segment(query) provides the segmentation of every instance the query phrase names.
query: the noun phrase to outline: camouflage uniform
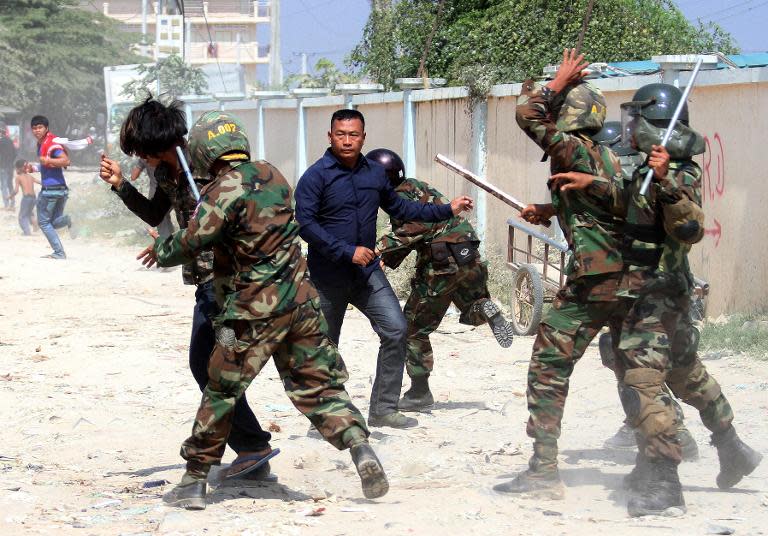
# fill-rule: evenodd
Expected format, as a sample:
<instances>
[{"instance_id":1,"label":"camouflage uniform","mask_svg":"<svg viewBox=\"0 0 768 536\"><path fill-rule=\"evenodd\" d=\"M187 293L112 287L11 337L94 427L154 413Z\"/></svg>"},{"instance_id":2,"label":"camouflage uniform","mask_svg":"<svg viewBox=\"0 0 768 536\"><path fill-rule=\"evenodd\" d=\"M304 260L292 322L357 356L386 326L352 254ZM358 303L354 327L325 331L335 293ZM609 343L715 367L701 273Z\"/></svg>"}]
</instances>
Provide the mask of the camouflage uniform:
<instances>
[{"instance_id":1,"label":"camouflage uniform","mask_svg":"<svg viewBox=\"0 0 768 536\"><path fill-rule=\"evenodd\" d=\"M664 372L667 385L677 397L699 410L703 423L713 434L729 428L733 419L732 409L716 381L708 374L697 353L698 333L690 318L690 297L694 284L687 257L691 244L700 240L703 232L703 224L696 235L684 241L674 238L674 227L685 220L702 221L700 184L701 170L692 160L671 160L667 178L653 184L648 197L639 195L639 188L648 169L645 165L637 168L627 192L627 222L634 234L628 247L631 252L652 252L658 259L658 268L644 288L635 293L637 300L619 347L622 352L628 348L643 349L649 359L664 360L669 364ZM635 335L636 326L642 326L643 333ZM653 457L654 453L646 449L646 456ZM631 253L626 256L630 265L632 257Z\"/></svg>"},{"instance_id":2,"label":"camouflage uniform","mask_svg":"<svg viewBox=\"0 0 768 536\"><path fill-rule=\"evenodd\" d=\"M455 303L461 312L460 323L477 326L487 322L487 318L480 309L481 302L491 299L487 287L487 263L480 260L476 247L479 241L471 224L464 218L457 216L439 223L391 221L391 231L379 238L378 247L384 264L395 269L413 251L417 251L416 272L410 281L412 290L403 310L408 325L407 338L407 373L411 378L429 375L433 368L433 353L429 337L438 327L451 303ZM446 204L451 203L440 192L426 183L415 179L406 179L394 189L403 199L425 203ZM448 245L464 244L474 258L459 266Z\"/></svg>"},{"instance_id":3,"label":"camouflage uniform","mask_svg":"<svg viewBox=\"0 0 768 536\"><path fill-rule=\"evenodd\" d=\"M639 285L640 277L625 274L621 250L623 222L617 215L621 207L610 193L622 185L621 165L616 155L606 148L592 141L583 133L569 127L568 122L583 122L586 117L559 117L555 124L551 98L529 81L524 83L516 114L518 124L531 139L544 150L551 160L551 173L574 171L595 175L595 181L584 190L572 190L562 193L557 189L551 190L552 202L572 254L566 269L567 281L540 323L529 368L527 393L529 413L527 432L535 441L531 469L540 474L555 471L557 467L557 439L560 435L563 410L573 369L591 341L606 324L619 333L622 320L630 309L633 299L619 295L619 290ZM605 114L604 102L582 102L577 108L587 117L591 114L599 116L594 127L599 129Z\"/></svg>"},{"instance_id":4,"label":"camouflage uniform","mask_svg":"<svg viewBox=\"0 0 768 536\"><path fill-rule=\"evenodd\" d=\"M291 204L291 188L277 169L265 162L232 161L219 171L213 181L201 193L202 197L187 229L154 244L160 266L178 265L193 259L197 251L213 245L215 286L222 313L217 319L217 342L209 366L210 381L203 394L191 436L182 445L181 454L187 461L187 474L199 478L205 477L211 464L220 462L230 427L233 405L272 355L288 396L297 408L308 417L326 439L339 449L364 441L368 434L364 418L350 400L343 385L348 377L344 363L335 346L328 340L317 294L308 277ZM209 140L196 140L200 143L227 145L228 129L199 129L191 135L208 136ZM234 124L226 128L240 128Z\"/></svg>"}]
</instances>

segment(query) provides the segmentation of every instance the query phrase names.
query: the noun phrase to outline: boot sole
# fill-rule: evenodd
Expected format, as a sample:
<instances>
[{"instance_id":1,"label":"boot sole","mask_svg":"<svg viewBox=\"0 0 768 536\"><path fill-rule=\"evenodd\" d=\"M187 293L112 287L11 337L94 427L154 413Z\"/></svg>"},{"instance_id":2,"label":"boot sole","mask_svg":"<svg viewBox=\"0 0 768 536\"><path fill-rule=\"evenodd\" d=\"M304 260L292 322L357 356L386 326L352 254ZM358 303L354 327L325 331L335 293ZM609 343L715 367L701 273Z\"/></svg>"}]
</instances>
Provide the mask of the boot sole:
<instances>
[{"instance_id":1,"label":"boot sole","mask_svg":"<svg viewBox=\"0 0 768 536\"><path fill-rule=\"evenodd\" d=\"M482 314L486 317L494 335L499 345L504 348L508 348L512 345L514 334L511 324L502 316L501 311L491 300L486 300L482 305Z\"/></svg>"},{"instance_id":2,"label":"boot sole","mask_svg":"<svg viewBox=\"0 0 768 536\"><path fill-rule=\"evenodd\" d=\"M549 500L564 500L565 496L565 490L564 485L561 483L550 488L545 488L533 490L520 491L506 490L501 486L496 486L492 489L500 493L520 495L519 496L527 498Z\"/></svg>"},{"instance_id":3,"label":"boot sole","mask_svg":"<svg viewBox=\"0 0 768 536\"><path fill-rule=\"evenodd\" d=\"M167 506L183 508L189 510L204 510L206 507L206 502L204 498L185 498L183 499L178 499L171 501L164 501Z\"/></svg>"},{"instance_id":4,"label":"boot sole","mask_svg":"<svg viewBox=\"0 0 768 536\"><path fill-rule=\"evenodd\" d=\"M654 515L654 516L675 517L679 517L687 512L686 505L680 505L678 506L671 506L661 510L657 509L631 508L628 505L628 513L630 517L638 517Z\"/></svg>"},{"instance_id":5,"label":"boot sole","mask_svg":"<svg viewBox=\"0 0 768 536\"><path fill-rule=\"evenodd\" d=\"M734 486L740 482L744 477L750 474L758 467L761 462L763 458L762 454L755 452L756 456L754 462L748 470L742 473L736 478L725 481L719 474L716 480L717 486L721 489L728 489Z\"/></svg>"},{"instance_id":6,"label":"boot sole","mask_svg":"<svg viewBox=\"0 0 768 536\"><path fill-rule=\"evenodd\" d=\"M388 481L381 465L373 460L362 461L359 466L356 467L361 480L363 494L368 499L373 499L385 496L389 489Z\"/></svg>"}]
</instances>

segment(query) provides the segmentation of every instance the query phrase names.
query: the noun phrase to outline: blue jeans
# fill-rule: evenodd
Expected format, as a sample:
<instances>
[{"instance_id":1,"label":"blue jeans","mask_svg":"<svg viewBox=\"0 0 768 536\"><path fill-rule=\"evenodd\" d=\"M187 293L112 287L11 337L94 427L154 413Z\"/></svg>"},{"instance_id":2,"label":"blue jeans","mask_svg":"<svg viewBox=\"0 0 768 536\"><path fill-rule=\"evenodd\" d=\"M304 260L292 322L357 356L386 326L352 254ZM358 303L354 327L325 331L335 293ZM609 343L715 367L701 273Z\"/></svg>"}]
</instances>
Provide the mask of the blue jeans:
<instances>
[{"instance_id":1,"label":"blue jeans","mask_svg":"<svg viewBox=\"0 0 768 536\"><path fill-rule=\"evenodd\" d=\"M193 375L201 390L205 388L208 382L208 365L215 343L215 335L212 320L219 312L212 283L208 282L199 285L195 294L196 302L193 315L193 321L189 353L189 364ZM228 440L228 444L235 452L263 450L270 447L271 434L263 430L248 404L245 392L236 402L232 418L232 427Z\"/></svg>"},{"instance_id":2,"label":"blue jeans","mask_svg":"<svg viewBox=\"0 0 768 536\"><path fill-rule=\"evenodd\" d=\"M19 223L24 235L30 235L31 233L32 216L36 201L35 195L24 195L21 200L18 218Z\"/></svg>"},{"instance_id":3,"label":"blue jeans","mask_svg":"<svg viewBox=\"0 0 768 536\"><path fill-rule=\"evenodd\" d=\"M380 339L376 373L371 395L369 415L384 415L396 412L402 384L406 355L407 324L398 300L385 275L379 268L372 272L367 281L354 283L343 287L327 286L315 284L320 296L320 304L328 325L328 337L338 345L341 328L347 306L351 303L367 317Z\"/></svg>"},{"instance_id":4,"label":"blue jeans","mask_svg":"<svg viewBox=\"0 0 768 536\"><path fill-rule=\"evenodd\" d=\"M38 222L40 228L46 237L53 250L53 254L57 256L65 256L64 250L56 230L60 228L69 226L71 222L69 216L63 214L68 197L68 189L57 190L43 189L40 193L37 200Z\"/></svg>"}]
</instances>

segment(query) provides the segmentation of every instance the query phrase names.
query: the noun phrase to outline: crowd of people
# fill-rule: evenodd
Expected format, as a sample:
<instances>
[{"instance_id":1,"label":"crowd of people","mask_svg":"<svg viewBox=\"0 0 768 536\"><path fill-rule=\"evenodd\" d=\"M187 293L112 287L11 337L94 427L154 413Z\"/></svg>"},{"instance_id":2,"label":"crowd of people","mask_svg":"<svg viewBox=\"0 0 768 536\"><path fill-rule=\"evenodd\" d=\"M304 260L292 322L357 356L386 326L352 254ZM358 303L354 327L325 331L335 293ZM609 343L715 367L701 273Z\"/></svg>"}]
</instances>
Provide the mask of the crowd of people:
<instances>
[{"instance_id":1,"label":"crowd of people","mask_svg":"<svg viewBox=\"0 0 768 536\"><path fill-rule=\"evenodd\" d=\"M244 126L233 114L215 110L202 115L189 132L180 106L150 98L129 111L120 131L121 151L141 160L128 179L118 161L102 156L99 174L130 211L152 227L165 226L138 258L147 266L182 266L183 283L196 286L189 354L190 371L203 394L191 434L180 447L187 468L179 484L163 497L167 504L193 509L205 509L208 473L229 446L238 454L225 473L225 479L273 479L269 461L279 453L247 402L245 390L271 357L289 398L323 438L338 449L349 449L366 498L382 497L390 489L386 473L368 440L371 427L412 428L419 421L404 413L426 411L435 403L428 382L435 358L429 339L452 303L461 311L460 322L475 326L487 323L501 347L512 345L512 329L487 291L488 267L479 252L479 237L462 213L473 208L473 199L463 195L450 200L427 182L406 176L402 159L388 148L364 152L366 118L356 109L342 109L332 113L326 152L303 173L294 191L278 169L266 161L253 161ZM626 121L617 128L606 124L606 101L599 89L584 80L584 57L567 49L555 77L546 83L524 82L516 113L517 124L549 157L551 203L526 206L521 217L535 226L556 217L571 250L566 281L539 325L527 376L528 432L534 443L528 469L494 488L497 492L559 498L565 493L558 471L558 442L571 373L592 340L606 327L610 334L602 360L615 374L627 429L637 446L637 463L625 480L631 517L686 509L677 469L690 442L676 398L697 409L719 455L718 487L731 488L757 467L763 457L740 440L733 425L734 413L720 387L697 356L698 333L689 316L693 280L686 254L704 235L699 166L692 159L704 150L703 138L694 130L679 88L661 83L644 86L622 107ZM41 187L37 205L39 225L53 248L52 258L66 258L55 229L72 224L63 213L68 193L62 171L69 163L66 150L54 143L44 116L32 119L32 130L39 143L39 182L28 174L34 167L22 161L16 165L16 188L23 190L22 210L29 225L36 181ZM343 385L349 376L337 346L349 303L364 314L381 341L367 419L352 402ZM402 310L382 267L397 268L413 250L417 256L411 292ZM143 169L152 175L153 188L146 197L131 182ZM683 107L671 144L660 143L677 106ZM375 236L378 208L390 215L391 227L382 237ZM648 194L640 193L642 180L650 170L654 178ZM166 218L173 211L180 229L175 233ZM411 387L400 397L405 370ZM308 243L306 258L300 240Z\"/></svg>"}]
</instances>

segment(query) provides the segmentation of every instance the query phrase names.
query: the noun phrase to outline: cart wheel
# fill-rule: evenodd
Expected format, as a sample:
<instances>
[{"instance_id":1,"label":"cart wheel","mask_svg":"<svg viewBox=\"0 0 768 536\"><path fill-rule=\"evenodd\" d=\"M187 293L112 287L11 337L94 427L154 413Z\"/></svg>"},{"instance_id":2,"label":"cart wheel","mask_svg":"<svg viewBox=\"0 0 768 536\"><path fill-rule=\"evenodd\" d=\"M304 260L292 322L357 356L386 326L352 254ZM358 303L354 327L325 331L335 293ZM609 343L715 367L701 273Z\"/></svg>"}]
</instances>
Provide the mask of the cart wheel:
<instances>
[{"instance_id":1,"label":"cart wheel","mask_svg":"<svg viewBox=\"0 0 768 536\"><path fill-rule=\"evenodd\" d=\"M521 264L514 277L511 298L513 331L517 335L531 335L536 331L541 320L544 298L544 290L541 276L536 267L529 264Z\"/></svg>"}]
</instances>

